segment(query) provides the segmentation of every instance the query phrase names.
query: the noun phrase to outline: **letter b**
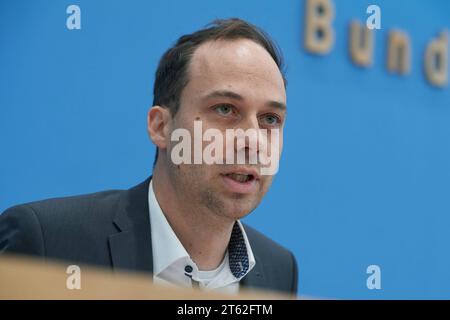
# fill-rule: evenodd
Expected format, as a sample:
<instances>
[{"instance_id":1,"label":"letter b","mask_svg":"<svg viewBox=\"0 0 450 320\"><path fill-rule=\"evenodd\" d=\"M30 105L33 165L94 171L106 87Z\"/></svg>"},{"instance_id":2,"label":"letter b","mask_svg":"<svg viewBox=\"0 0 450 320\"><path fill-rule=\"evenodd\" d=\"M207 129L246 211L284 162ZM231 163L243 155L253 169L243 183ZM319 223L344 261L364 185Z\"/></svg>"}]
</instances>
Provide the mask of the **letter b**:
<instances>
[{"instance_id":1,"label":"letter b","mask_svg":"<svg viewBox=\"0 0 450 320\"><path fill-rule=\"evenodd\" d=\"M328 53L331 49L334 43L334 31L332 28L331 24L334 18L334 7L331 0L307 0L306 5L306 16L305 37L305 41L304 43L307 50L312 53L323 54Z\"/></svg>"}]
</instances>

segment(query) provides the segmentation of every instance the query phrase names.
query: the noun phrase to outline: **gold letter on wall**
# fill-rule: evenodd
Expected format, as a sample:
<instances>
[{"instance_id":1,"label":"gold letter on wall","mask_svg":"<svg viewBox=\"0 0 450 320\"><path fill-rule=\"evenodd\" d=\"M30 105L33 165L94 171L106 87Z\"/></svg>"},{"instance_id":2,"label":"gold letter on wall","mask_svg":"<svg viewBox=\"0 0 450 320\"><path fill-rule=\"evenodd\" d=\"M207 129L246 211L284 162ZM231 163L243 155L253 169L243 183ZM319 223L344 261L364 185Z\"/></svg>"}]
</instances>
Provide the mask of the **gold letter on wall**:
<instances>
[{"instance_id":1,"label":"gold letter on wall","mask_svg":"<svg viewBox=\"0 0 450 320\"><path fill-rule=\"evenodd\" d=\"M364 25L357 21L353 21L350 26L349 49L351 58L355 64L365 67L369 66L372 63L374 35L372 30L371 30Z\"/></svg>"},{"instance_id":2,"label":"gold letter on wall","mask_svg":"<svg viewBox=\"0 0 450 320\"><path fill-rule=\"evenodd\" d=\"M334 43L334 31L332 28L331 24L334 18L334 7L331 0L306 0L306 17L305 36L304 43L307 50L312 53L321 54L325 54L330 51Z\"/></svg>"},{"instance_id":3,"label":"gold letter on wall","mask_svg":"<svg viewBox=\"0 0 450 320\"><path fill-rule=\"evenodd\" d=\"M394 30L390 32L388 40L388 48L387 67L390 72L405 75L410 72L411 56L410 42L407 34L398 30Z\"/></svg>"},{"instance_id":4,"label":"gold letter on wall","mask_svg":"<svg viewBox=\"0 0 450 320\"><path fill-rule=\"evenodd\" d=\"M448 76L448 37L447 30L441 33L440 37L431 41L427 47L425 54L425 72L427 79L431 84L436 86L443 87L447 84Z\"/></svg>"}]
</instances>

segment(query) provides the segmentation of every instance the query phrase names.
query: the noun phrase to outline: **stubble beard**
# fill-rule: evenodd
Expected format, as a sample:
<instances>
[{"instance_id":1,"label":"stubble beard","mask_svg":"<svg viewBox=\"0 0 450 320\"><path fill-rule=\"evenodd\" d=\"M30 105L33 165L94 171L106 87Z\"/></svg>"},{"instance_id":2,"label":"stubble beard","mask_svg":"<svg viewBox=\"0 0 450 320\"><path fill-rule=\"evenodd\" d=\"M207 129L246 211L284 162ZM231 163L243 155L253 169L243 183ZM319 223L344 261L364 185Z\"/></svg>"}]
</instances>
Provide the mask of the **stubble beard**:
<instances>
[{"instance_id":1,"label":"stubble beard","mask_svg":"<svg viewBox=\"0 0 450 320\"><path fill-rule=\"evenodd\" d=\"M176 192L176 196L180 202L180 206L199 218L213 215L222 220L237 220L251 213L257 206L260 202L262 197L259 195L250 199L248 195L240 194L233 194L228 196L215 189L211 184L211 179L219 179L219 176L211 178L205 176L205 168L201 165L176 165L172 163L169 166L169 174Z\"/></svg>"}]
</instances>

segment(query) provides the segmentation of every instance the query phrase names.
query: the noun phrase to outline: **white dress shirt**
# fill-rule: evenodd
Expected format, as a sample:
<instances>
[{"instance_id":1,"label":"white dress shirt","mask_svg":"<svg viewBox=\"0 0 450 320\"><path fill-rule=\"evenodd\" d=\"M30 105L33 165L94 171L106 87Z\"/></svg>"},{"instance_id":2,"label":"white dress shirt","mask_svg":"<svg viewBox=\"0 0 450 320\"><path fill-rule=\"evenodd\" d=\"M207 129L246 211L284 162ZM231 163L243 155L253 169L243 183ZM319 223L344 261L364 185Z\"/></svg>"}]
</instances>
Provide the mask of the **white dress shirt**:
<instances>
[{"instance_id":1,"label":"white dress shirt","mask_svg":"<svg viewBox=\"0 0 450 320\"><path fill-rule=\"evenodd\" d=\"M178 238L168 222L156 198L153 188L151 179L149 186L148 198L151 227L152 248L153 258L153 278L155 283L185 287L192 287L197 285L204 290L213 290L225 293L238 293L239 289L239 282L254 266L256 262L244 229L239 219L234 226L227 252L221 264L214 270L205 271L199 270Z\"/></svg>"}]
</instances>

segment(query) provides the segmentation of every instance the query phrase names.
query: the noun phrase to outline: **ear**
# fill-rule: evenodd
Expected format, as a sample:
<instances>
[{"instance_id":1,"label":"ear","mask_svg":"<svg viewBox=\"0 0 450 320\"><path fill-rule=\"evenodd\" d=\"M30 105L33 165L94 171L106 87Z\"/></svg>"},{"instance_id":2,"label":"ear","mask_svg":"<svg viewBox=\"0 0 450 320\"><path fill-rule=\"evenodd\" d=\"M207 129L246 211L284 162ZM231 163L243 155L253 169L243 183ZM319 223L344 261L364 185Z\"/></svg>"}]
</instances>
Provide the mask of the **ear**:
<instances>
[{"instance_id":1,"label":"ear","mask_svg":"<svg viewBox=\"0 0 450 320\"><path fill-rule=\"evenodd\" d=\"M159 106L154 106L148 111L147 124L147 129L149 137L158 148L165 149L167 146L168 141L170 137L169 136L172 118L169 109Z\"/></svg>"}]
</instances>

